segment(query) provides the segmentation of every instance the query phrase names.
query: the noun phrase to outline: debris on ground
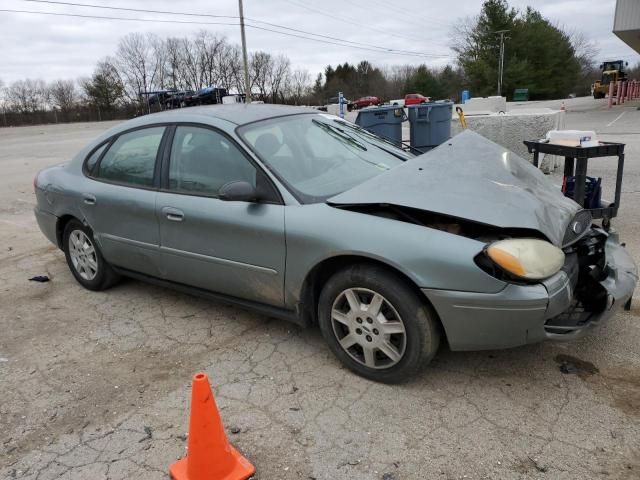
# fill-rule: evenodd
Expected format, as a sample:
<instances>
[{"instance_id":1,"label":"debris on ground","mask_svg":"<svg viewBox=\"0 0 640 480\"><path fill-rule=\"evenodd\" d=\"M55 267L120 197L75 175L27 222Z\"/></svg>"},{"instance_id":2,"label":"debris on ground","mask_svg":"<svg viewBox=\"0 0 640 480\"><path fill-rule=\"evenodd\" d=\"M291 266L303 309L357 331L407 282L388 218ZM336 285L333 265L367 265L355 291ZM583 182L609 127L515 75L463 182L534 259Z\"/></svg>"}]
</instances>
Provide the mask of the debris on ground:
<instances>
[{"instance_id":1,"label":"debris on ground","mask_svg":"<svg viewBox=\"0 0 640 480\"><path fill-rule=\"evenodd\" d=\"M49 282L50 280L50 278L48 276L44 275L38 275L40 276L35 276L31 278L29 278L29 281L33 281L41 283Z\"/></svg>"},{"instance_id":2,"label":"debris on ground","mask_svg":"<svg viewBox=\"0 0 640 480\"><path fill-rule=\"evenodd\" d=\"M233 434L237 434L241 432L241 428L234 426L230 428L230 432Z\"/></svg>"},{"instance_id":3,"label":"debris on ground","mask_svg":"<svg viewBox=\"0 0 640 480\"><path fill-rule=\"evenodd\" d=\"M576 374L578 371L574 364L570 363L562 363L559 368L562 374Z\"/></svg>"},{"instance_id":4,"label":"debris on ground","mask_svg":"<svg viewBox=\"0 0 640 480\"><path fill-rule=\"evenodd\" d=\"M152 432L151 427L147 426L144 426L145 437L144 437L139 440L139 443L141 443L152 438Z\"/></svg>"},{"instance_id":5,"label":"debris on ground","mask_svg":"<svg viewBox=\"0 0 640 480\"><path fill-rule=\"evenodd\" d=\"M555 360L559 365L560 372L564 374L576 374L581 377L590 376L599 373L599 369L591 362L585 361L570 355L560 354L555 357Z\"/></svg>"},{"instance_id":6,"label":"debris on ground","mask_svg":"<svg viewBox=\"0 0 640 480\"><path fill-rule=\"evenodd\" d=\"M539 472L543 473L547 472L548 468L546 466L542 465L535 459L530 456L528 456L529 459L533 465Z\"/></svg>"}]
</instances>

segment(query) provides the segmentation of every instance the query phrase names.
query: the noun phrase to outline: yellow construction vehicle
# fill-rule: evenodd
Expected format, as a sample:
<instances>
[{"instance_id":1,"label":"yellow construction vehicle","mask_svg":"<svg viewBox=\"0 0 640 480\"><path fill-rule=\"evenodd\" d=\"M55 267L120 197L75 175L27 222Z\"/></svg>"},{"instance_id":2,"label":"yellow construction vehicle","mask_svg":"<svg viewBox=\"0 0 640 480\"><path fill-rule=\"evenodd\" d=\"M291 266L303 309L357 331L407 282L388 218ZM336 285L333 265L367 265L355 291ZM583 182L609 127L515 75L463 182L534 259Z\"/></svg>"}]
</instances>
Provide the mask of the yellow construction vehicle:
<instances>
[{"instance_id":1,"label":"yellow construction vehicle","mask_svg":"<svg viewBox=\"0 0 640 480\"><path fill-rule=\"evenodd\" d=\"M601 64L600 68L602 71L602 76L600 80L596 80L592 85L592 90L594 99L604 98L609 92L610 82L614 81L614 86L613 95L616 95L617 91L617 82L626 80L627 77L624 69L629 63L621 60L617 60L615 61L607 61Z\"/></svg>"}]
</instances>

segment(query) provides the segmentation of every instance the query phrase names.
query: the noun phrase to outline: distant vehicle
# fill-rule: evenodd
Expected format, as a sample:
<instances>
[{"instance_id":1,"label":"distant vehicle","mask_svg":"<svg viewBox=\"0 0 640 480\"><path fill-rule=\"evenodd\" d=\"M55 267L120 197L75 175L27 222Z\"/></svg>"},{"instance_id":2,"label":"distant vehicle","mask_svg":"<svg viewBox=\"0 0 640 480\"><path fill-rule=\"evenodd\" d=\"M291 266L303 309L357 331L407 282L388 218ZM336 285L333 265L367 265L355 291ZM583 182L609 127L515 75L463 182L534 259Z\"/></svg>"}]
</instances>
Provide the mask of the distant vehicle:
<instances>
[{"instance_id":1,"label":"distant vehicle","mask_svg":"<svg viewBox=\"0 0 640 480\"><path fill-rule=\"evenodd\" d=\"M378 97L374 96L364 96L352 102L352 109L358 109L374 105L380 105L382 102Z\"/></svg>"},{"instance_id":2,"label":"distant vehicle","mask_svg":"<svg viewBox=\"0 0 640 480\"><path fill-rule=\"evenodd\" d=\"M429 102L431 101L430 97L423 96L422 94L417 93L413 93L411 94L406 94L404 100L404 106L416 105Z\"/></svg>"},{"instance_id":3,"label":"distant vehicle","mask_svg":"<svg viewBox=\"0 0 640 480\"><path fill-rule=\"evenodd\" d=\"M235 94L227 95L222 97L222 104L224 104L245 103L246 96L243 92L242 94Z\"/></svg>"},{"instance_id":4,"label":"distant vehicle","mask_svg":"<svg viewBox=\"0 0 640 480\"><path fill-rule=\"evenodd\" d=\"M614 61L607 61L601 64L600 67L602 74L601 79L595 81L592 86L592 90L594 99L599 99L604 98L609 92L610 82L614 81L613 95L617 95L617 82L626 80L627 76L625 70L625 66L628 66L628 62L624 62L623 60L618 60Z\"/></svg>"},{"instance_id":5,"label":"distant vehicle","mask_svg":"<svg viewBox=\"0 0 640 480\"><path fill-rule=\"evenodd\" d=\"M174 108L179 108L187 106L187 98L191 99L190 98L196 93L192 90L187 90L183 91L179 91L174 93L168 97L165 101L165 107L169 109Z\"/></svg>"},{"instance_id":6,"label":"distant vehicle","mask_svg":"<svg viewBox=\"0 0 640 480\"><path fill-rule=\"evenodd\" d=\"M172 95L177 91L174 89L169 89L165 90L161 90L150 92L142 92L141 95L147 95L147 101L150 106L155 104L164 105L166 99Z\"/></svg>"},{"instance_id":7,"label":"distant vehicle","mask_svg":"<svg viewBox=\"0 0 640 480\"><path fill-rule=\"evenodd\" d=\"M227 90L223 88L210 87L206 87L201 89L197 92L191 98L191 105L198 105L217 104L222 103L222 98L227 95Z\"/></svg>"}]
</instances>

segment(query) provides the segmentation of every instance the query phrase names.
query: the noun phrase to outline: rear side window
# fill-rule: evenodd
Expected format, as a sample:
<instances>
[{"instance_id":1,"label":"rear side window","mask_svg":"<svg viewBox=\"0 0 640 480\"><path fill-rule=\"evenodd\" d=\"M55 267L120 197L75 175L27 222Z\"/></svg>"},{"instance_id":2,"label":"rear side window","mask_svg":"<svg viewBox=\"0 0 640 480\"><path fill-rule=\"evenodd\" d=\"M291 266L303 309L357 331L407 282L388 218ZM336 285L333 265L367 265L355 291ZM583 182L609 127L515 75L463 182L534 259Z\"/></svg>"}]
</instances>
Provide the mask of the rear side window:
<instances>
[{"instance_id":1,"label":"rear side window","mask_svg":"<svg viewBox=\"0 0 640 480\"><path fill-rule=\"evenodd\" d=\"M108 145L108 141L98 148L87 158L85 166L86 166L86 170L89 174L93 174L95 166L102 153Z\"/></svg>"},{"instance_id":2,"label":"rear side window","mask_svg":"<svg viewBox=\"0 0 640 480\"><path fill-rule=\"evenodd\" d=\"M152 186L157 155L165 127L152 127L133 131L120 135L104 155L98 166L96 177L114 182L142 186Z\"/></svg>"}]
</instances>

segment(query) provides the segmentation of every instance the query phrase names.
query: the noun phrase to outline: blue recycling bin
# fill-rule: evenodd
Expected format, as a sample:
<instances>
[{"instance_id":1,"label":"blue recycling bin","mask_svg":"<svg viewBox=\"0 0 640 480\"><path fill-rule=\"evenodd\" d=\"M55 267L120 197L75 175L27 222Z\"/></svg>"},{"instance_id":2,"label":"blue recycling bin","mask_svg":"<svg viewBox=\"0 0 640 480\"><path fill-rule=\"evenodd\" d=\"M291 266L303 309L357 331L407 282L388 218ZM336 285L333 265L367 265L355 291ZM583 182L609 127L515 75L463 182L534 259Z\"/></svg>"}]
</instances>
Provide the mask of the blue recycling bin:
<instances>
[{"instance_id":1,"label":"blue recycling bin","mask_svg":"<svg viewBox=\"0 0 640 480\"><path fill-rule=\"evenodd\" d=\"M410 146L422 152L425 152L447 141L451 136L451 127L453 108L453 102L449 101L436 101L408 107L408 118L410 126Z\"/></svg>"},{"instance_id":2,"label":"blue recycling bin","mask_svg":"<svg viewBox=\"0 0 640 480\"><path fill-rule=\"evenodd\" d=\"M355 123L368 131L394 143L400 147L402 143L402 123L406 118L403 107L386 105L388 106L374 106L365 108L359 111Z\"/></svg>"}]
</instances>

